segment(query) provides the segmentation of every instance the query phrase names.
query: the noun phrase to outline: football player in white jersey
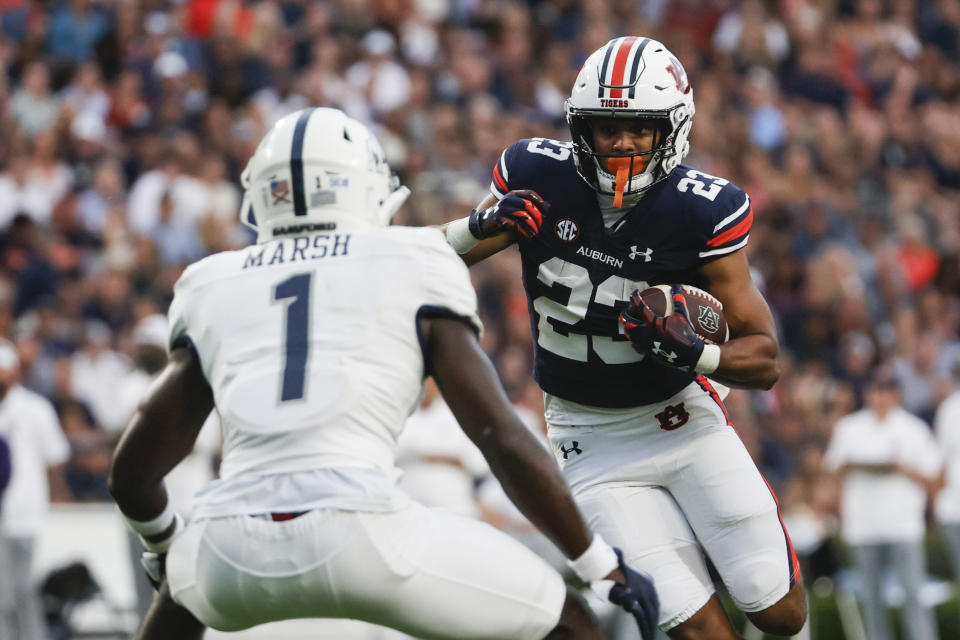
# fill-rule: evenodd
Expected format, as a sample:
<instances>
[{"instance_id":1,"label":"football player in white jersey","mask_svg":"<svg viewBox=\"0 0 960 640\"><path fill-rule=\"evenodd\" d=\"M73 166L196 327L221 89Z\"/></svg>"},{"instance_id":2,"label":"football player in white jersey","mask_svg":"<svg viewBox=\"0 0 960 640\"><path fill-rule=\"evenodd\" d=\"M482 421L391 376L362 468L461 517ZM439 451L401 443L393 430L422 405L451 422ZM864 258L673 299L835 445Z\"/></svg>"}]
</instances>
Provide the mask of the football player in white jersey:
<instances>
[{"instance_id":1,"label":"football player in white jersey","mask_svg":"<svg viewBox=\"0 0 960 640\"><path fill-rule=\"evenodd\" d=\"M334 109L309 108L282 118L264 138L241 177L247 190L242 216L258 231L256 246L212 255L187 268L176 285L170 311L170 363L142 402L115 452L108 485L127 521L146 543L145 566L161 589L139 632L139 638L200 638L205 625L229 632L276 620L306 617L353 618L395 628L421 638L599 638L592 615L545 562L503 533L483 523L426 509L397 489L393 450L405 419L418 404L424 377L432 374L466 434L476 443L513 500L567 555L575 572L594 589L634 614L645 637L652 638L659 608L652 582L623 564L616 550L589 533L553 461L517 418L478 342L477 301L464 265L436 229L386 226L409 192L392 178L379 144L364 126ZM185 526L169 504L162 477L189 452L206 415L214 406L221 416L223 436L222 476L196 495L192 521Z\"/></svg>"}]
</instances>

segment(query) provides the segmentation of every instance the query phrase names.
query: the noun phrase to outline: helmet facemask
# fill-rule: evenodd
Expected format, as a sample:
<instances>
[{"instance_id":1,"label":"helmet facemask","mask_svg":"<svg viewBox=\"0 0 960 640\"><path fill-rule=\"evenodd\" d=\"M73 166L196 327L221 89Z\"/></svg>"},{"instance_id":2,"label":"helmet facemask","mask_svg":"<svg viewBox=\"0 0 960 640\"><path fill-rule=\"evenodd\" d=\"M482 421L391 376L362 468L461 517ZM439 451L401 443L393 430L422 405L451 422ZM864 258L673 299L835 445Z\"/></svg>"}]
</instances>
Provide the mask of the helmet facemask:
<instances>
[{"instance_id":1,"label":"helmet facemask","mask_svg":"<svg viewBox=\"0 0 960 640\"><path fill-rule=\"evenodd\" d=\"M675 154L670 133L669 122L666 117L652 118L630 118L644 120L644 126L650 126L655 131L651 150L626 154L622 153L600 153L594 150L594 126L599 117L610 118L609 113L597 117L579 116L570 117L576 163L584 179L598 192L615 195L614 206L621 206L622 195L631 195L640 193L664 176L662 160Z\"/></svg>"},{"instance_id":2,"label":"helmet facemask","mask_svg":"<svg viewBox=\"0 0 960 640\"><path fill-rule=\"evenodd\" d=\"M597 192L615 195L615 206L619 206L623 195L641 193L667 177L689 151L688 138L694 112L693 96L686 74L678 60L659 42L647 38L625 37L612 40L592 54L585 63L565 104L566 119L571 132L574 148L574 161L579 174ZM653 121L657 134L651 151L630 154L600 154L596 152L592 124L596 118L608 118ZM611 159L624 159L611 165Z\"/></svg>"}]
</instances>

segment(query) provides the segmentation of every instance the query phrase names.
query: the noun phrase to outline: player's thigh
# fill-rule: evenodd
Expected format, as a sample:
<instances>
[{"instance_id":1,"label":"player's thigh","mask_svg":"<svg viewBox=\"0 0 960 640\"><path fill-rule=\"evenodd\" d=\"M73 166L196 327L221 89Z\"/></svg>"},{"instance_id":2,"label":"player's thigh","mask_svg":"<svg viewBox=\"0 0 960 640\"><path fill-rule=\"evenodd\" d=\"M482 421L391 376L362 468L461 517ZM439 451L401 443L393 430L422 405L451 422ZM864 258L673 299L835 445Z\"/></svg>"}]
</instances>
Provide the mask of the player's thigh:
<instances>
[{"instance_id":1,"label":"player's thigh","mask_svg":"<svg viewBox=\"0 0 960 640\"><path fill-rule=\"evenodd\" d=\"M167 556L166 569L172 598L190 611L207 626L223 631L236 631L267 622L300 617L333 617L338 615L338 606L327 572L331 560L355 543L359 526L353 513L327 509L312 511L296 519L280 522L245 516L218 518L190 523L174 542Z\"/></svg>"},{"instance_id":2,"label":"player's thigh","mask_svg":"<svg viewBox=\"0 0 960 640\"><path fill-rule=\"evenodd\" d=\"M668 478L668 486L738 606L746 612L760 611L778 602L790 589L799 576L799 564L781 519L775 497L733 429L728 432L716 432L705 435L695 444L678 453L675 470Z\"/></svg>"},{"instance_id":3,"label":"player's thigh","mask_svg":"<svg viewBox=\"0 0 960 640\"><path fill-rule=\"evenodd\" d=\"M460 517L439 515L418 505L396 512L383 514L321 510L281 523L245 518L210 521L201 535L189 528L171 550L168 573L175 598L209 626L228 632L276 620L305 617L353 618L396 628L421 638L542 638L558 621L566 594L562 578L525 547L489 526Z\"/></svg>"},{"instance_id":4,"label":"player's thigh","mask_svg":"<svg viewBox=\"0 0 960 640\"><path fill-rule=\"evenodd\" d=\"M388 564L392 575L384 583L383 604L369 621L397 628L419 638L467 638L541 639L558 623L566 597L566 587L560 575L538 556L511 537L484 523L416 505L405 512L382 518L375 514L360 514L365 534L376 551ZM360 556L348 562L344 556L331 566L331 579L337 584L353 580L354 565L362 565L368 560ZM361 594L372 586L361 581L356 587Z\"/></svg>"},{"instance_id":5,"label":"player's thigh","mask_svg":"<svg viewBox=\"0 0 960 640\"><path fill-rule=\"evenodd\" d=\"M578 492L575 497L580 508L590 527L612 545L621 549L629 565L648 574L653 578L661 606L659 624L663 629L670 629L693 616L708 600L714 591L701 550L690 527L675 501L666 490L660 487L630 485L626 483L609 482L596 485Z\"/></svg>"}]
</instances>

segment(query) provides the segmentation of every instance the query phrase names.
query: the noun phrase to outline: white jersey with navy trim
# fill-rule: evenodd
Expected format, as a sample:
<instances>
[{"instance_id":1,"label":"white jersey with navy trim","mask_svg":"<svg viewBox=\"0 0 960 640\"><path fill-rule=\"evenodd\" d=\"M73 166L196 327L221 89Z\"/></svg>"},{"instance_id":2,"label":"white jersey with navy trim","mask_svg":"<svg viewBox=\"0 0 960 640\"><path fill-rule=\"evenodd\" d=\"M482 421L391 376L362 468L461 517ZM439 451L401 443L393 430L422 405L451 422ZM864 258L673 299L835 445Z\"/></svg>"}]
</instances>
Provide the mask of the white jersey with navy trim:
<instances>
[{"instance_id":1,"label":"white jersey with navy trim","mask_svg":"<svg viewBox=\"0 0 960 640\"><path fill-rule=\"evenodd\" d=\"M192 344L211 387L223 427L222 479L198 495L197 513L206 516L322 507L389 509L398 502L394 492L394 447L405 420L418 403L425 374L418 319L425 315L456 316L480 332L476 298L465 266L436 229L393 227L353 233L327 233L282 239L213 255L189 267L178 281L169 313L171 347ZM345 468L357 477L344 477Z\"/></svg>"}]
</instances>

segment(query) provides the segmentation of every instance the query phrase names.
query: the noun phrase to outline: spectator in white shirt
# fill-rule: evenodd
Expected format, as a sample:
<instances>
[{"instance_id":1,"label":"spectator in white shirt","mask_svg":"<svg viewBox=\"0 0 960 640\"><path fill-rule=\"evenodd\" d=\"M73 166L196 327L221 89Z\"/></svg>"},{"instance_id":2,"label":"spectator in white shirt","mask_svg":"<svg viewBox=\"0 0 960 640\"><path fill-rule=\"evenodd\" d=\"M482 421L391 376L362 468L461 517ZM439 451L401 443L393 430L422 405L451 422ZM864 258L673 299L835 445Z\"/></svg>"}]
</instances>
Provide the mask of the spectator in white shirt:
<instances>
[{"instance_id":1,"label":"spectator in white shirt","mask_svg":"<svg viewBox=\"0 0 960 640\"><path fill-rule=\"evenodd\" d=\"M906 635L911 640L935 640L937 633L932 610L918 598L927 572L924 545L926 499L938 484L942 462L932 434L924 422L902 408L895 377L889 367L882 367L873 377L866 391L866 408L842 418L836 423L825 458L826 467L843 474L842 509L842 535L851 548L855 565L863 577L866 632L870 640L889 640L893 639L882 593L883 577L886 569L893 567L905 590L904 615Z\"/></svg>"},{"instance_id":2,"label":"spectator in white shirt","mask_svg":"<svg viewBox=\"0 0 960 640\"><path fill-rule=\"evenodd\" d=\"M77 350L70 358L70 390L75 397L88 405L98 425L112 431L122 428L129 416L122 413L122 407L118 406L116 395L117 388L134 368L128 357L110 347L112 335L108 325L96 320L88 320L84 328L84 338L81 349Z\"/></svg>"},{"instance_id":3,"label":"spectator in white shirt","mask_svg":"<svg viewBox=\"0 0 960 640\"><path fill-rule=\"evenodd\" d=\"M376 114L385 114L406 104L410 96L411 82L407 70L393 58L396 45L394 37L389 32L382 30L372 30L361 40L365 57L349 67L346 73L347 82L362 92Z\"/></svg>"},{"instance_id":4,"label":"spectator in white shirt","mask_svg":"<svg viewBox=\"0 0 960 640\"><path fill-rule=\"evenodd\" d=\"M935 435L944 458L945 472L945 486L937 496L935 512L943 535L947 543L954 569L955 580L960 581L960 385L939 404L934 420ZM960 379L960 359L955 366L956 371L955 376Z\"/></svg>"},{"instance_id":5,"label":"spectator in white shirt","mask_svg":"<svg viewBox=\"0 0 960 640\"><path fill-rule=\"evenodd\" d=\"M10 444L12 476L4 494L0 522L0 638L23 640L45 640L47 636L42 616L38 590L31 575L34 543L48 508L51 482L62 486L62 467L69 455L69 446L52 405L44 398L18 384L19 361L14 345L0 338L0 435Z\"/></svg>"},{"instance_id":6,"label":"spectator in white shirt","mask_svg":"<svg viewBox=\"0 0 960 640\"><path fill-rule=\"evenodd\" d=\"M480 479L490 475L489 468L479 449L461 430L454 415L441 396L435 382L430 378L424 382L424 395L419 408L410 416L397 444L397 466L404 471L400 481L401 488L423 504L477 519L480 514L475 488Z\"/></svg>"}]
</instances>

